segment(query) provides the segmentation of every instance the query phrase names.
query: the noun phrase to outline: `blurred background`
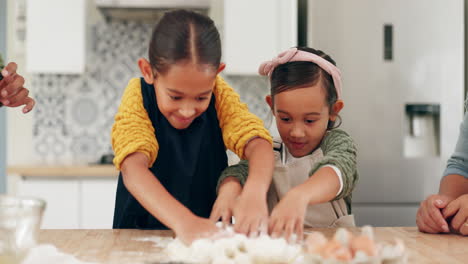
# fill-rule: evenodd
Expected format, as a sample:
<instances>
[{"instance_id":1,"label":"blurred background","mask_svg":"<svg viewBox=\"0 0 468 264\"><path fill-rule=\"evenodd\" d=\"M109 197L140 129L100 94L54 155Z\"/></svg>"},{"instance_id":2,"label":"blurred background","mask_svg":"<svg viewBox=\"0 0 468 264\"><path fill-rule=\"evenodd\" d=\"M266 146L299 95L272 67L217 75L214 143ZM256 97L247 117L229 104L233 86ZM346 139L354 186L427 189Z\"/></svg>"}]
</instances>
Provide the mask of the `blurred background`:
<instances>
[{"instance_id":1,"label":"blurred background","mask_svg":"<svg viewBox=\"0 0 468 264\"><path fill-rule=\"evenodd\" d=\"M463 114L466 91L466 0L149 0L0 0L0 52L6 61L15 61L37 103L31 114L23 115L20 109L0 108L0 193L35 196L45 199L48 205L43 222L43 228L111 228L118 172L109 163L111 159L110 130L123 91L129 79L140 76L136 61L146 56L152 29L165 10L175 8L190 8L209 15L215 22L222 36L223 60L228 66L222 75L236 89L252 111L264 120L266 125L276 134L264 97L269 91L267 79L257 76L257 66L286 48L299 45L323 50L336 61L343 74L345 107L342 112L343 128L351 134L358 146L358 167L361 177L353 194L353 209L358 225L370 224L376 226L414 226L416 211L420 201L437 190L447 160L454 150Z\"/></svg>"}]
</instances>

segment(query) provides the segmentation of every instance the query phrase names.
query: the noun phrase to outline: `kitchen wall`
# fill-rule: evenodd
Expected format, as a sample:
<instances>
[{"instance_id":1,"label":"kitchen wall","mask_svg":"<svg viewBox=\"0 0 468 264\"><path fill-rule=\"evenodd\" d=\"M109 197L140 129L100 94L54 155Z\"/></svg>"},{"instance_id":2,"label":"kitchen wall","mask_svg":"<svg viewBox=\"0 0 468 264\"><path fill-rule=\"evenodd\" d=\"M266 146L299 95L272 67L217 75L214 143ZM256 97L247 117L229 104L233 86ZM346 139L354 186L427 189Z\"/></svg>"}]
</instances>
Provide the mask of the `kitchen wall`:
<instances>
[{"instance_id":1,"label":"kitchen wall","mask_svg":"<svg viewBox=\"0 0 468 264\"><path fill-rule=\"evenodd\" d=\"M9 59L20 63L20 73L27 77L26 87L30 89L37 102L36 107L32 113L24 117L17 108L8 110L8 165L22 165L43 164L52 165L85 164L95 162L104 154L111 152L110 139L111 126L124 89L129 79L140 76L136 61L142 56L146 57L150 35L155 22L143 22L119 19L105 19L95 6L92 0L88 1L86 65L85 73L81 75L43 74L28 75L24 72L25 44L25 0L11 1L9 23L9 45L12 51ZM224 76L241 95L242 100L247 103L252 111L264 119L268 119L268 109L263 99L268 91L267 81L261 77ZM222 6L213 1L215 6L210 13L218 24L222 18ZM70 52L74 52L71 46Z\"/></svg>"}]
</instances>

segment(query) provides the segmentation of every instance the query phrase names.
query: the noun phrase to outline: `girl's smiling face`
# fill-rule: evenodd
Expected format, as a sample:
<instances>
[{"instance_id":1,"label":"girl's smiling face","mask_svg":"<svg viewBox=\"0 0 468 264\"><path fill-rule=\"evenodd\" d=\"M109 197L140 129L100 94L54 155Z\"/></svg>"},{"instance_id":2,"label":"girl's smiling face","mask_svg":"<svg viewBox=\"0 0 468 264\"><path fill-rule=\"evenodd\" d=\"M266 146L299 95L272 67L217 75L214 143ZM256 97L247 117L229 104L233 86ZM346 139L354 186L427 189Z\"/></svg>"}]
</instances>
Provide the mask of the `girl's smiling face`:
<instances>
[{"instance_id":1,"label":"girl's smiling face","mask_svg":"<svg viewBox=\"0 0 468 264\"><path fill-rule=\"evenodd\" d=\"M330 114L330 109L325 98L327 94L319 81L317 84L312 86L301 88L286 90L275 95L273 101L271 95L267 96L266 101L269 104L276 119L277 128L281 138L291 154L295 157L301 157L309 154L319 146L327 130L329 120L335 121L337 114ZM337 108L336 103L332 108ZM342 101L339 102L342 108Z\"/></svg>"},{"instance_id":2,"label":"girl's smiling face","mask_svg":"<svg viewBox=\"0 0 468 264\"><path fill-rule=\"evenodd\" d=\"M177 129L187 129L195 119L206 111L209 105L215 84L217 75L225 68L225 64L221 63L217 69L211 65L199 64L189 61L184 61L173 64L163 73L156 73L149 62L145 59L141 58L138 62L140 69L145 80L149 84L154 84L158 107L160 111L172 126Z\"/></svg>"},{"instance_id":3,"label":"girl's smiling face","mask_svg":"<svg viewBox=\"0 0 468 264\"><path fill-rule=\"evenodd\" d=\"M217 73L212 67L206 66L202 66L191 63L183 64L179 63L170 67L168 71L164 74L160 74L155 78L154 83L158 106L159 109L173 127L177 129L187 129L193 121L204 112L206 111L209 105L215 83Z\"/></svg>"}]
</instances>

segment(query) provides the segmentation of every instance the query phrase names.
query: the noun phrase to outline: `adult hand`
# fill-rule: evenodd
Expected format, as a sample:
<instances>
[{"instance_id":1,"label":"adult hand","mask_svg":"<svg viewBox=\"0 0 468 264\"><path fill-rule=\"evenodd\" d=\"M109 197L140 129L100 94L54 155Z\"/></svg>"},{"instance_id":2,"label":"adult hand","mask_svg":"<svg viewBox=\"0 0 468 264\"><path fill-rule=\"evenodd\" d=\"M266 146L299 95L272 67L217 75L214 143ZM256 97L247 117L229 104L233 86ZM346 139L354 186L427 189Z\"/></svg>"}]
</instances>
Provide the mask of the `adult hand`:
<instances>
[{"instance_id":1,"label":"adult hand","mask_svg":"<svg viewBox=\"0 0 468 264\"><path fill-rule=\"evenodd\" d=\"M444 195L435 194L428 197L423 201L421 203L417 213L416 219L416 223L418 227L421 232L432 233L440 233L444 232L446 233L450 232L447 221L442 214L441 209L444 209L454 198L449 197Z\"/></svg>"},{"instance_id":2,"label":"adult hand","mask_svg":"<svg viewBox=\"0 0 468 264\"><path fill-rule=\"evenodd\" d=\"M17 63L11 62L0 72L3 78L0 82L0 103L5 106L12 107L17 107L22 105L26 105L23 109L23 113L27 113L33 109L35 102L29 95L29 90L24 87L25 80L22 76L16 73L17 67Z\"/></svg>"},{"instance_id":3,"label":"adult hand","mask_svg":"<svg viewBox=\"0 0 468 264\"><path fill-rule=\"evenodd\" d=\"M460 196L456 199L452 201L443 209L442 213L445 218L453 217L450 224L453 230L463 235L468 235L468 194Z\"/></svg>"}]
</instances>

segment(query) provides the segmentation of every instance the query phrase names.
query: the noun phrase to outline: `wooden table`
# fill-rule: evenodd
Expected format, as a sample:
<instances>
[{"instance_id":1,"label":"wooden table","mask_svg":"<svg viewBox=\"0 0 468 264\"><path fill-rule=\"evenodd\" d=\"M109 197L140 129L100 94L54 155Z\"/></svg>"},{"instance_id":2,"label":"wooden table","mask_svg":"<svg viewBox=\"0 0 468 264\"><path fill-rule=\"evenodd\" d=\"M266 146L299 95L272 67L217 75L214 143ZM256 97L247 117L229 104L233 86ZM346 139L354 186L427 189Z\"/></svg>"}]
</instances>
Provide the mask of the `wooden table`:
<instances>
[{"instance_id":1,"label":"wooden table","mask_svg":"<svg viewBox=\"0 0 468 264\"><path fill-rule=\"evenodd\" d=\"M40 243L50 243L54 245L63 252L73 255L84 261L92 261L98 263L151 263L151 261L158 261L161 257L162 248L157 246L153 239L157 236L169 237L173 235L171 231L127 230L41 230L40 235ZM460 263L468 263L468 237L449 234L439 234L437 235L420 233L416 227L378 227L374 229L378 241L387 241L392 242L394 238L399 238L403 240L407 248L409 255L409 259L408 263L448 263L453 264ZM323 232L326 236L330 237L335 233L336 229L312 229L310 230ZM358 232L359 228L349 228L353 232Z\"/></svg>"}]
</instances>

